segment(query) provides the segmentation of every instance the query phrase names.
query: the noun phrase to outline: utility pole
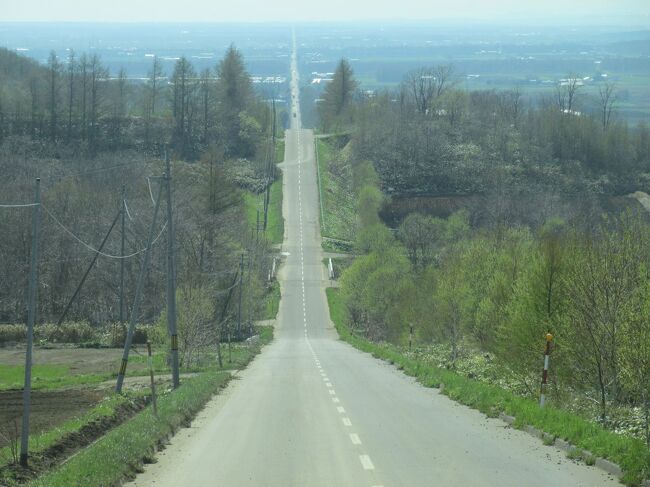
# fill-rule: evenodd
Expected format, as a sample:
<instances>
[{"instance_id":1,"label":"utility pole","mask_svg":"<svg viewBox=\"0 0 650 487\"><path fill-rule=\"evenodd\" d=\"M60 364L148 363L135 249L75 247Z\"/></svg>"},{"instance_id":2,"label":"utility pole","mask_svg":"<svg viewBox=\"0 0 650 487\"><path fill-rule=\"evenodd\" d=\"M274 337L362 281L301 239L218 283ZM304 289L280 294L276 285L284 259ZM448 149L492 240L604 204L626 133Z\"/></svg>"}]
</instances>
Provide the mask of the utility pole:
<instances>
[{"instance_id":1,"label":"utility pole","mask_svg":"<svg viewBox=\"0 0 650 487\"><path fill-rule=\"evenodd\" d=\"M171 180L172 178L170 160L167 151L165 152L166 168L167 208L167 242L168 246L167 261L167 310L168 330L170 335L171 343L172 377L173 388L179 388L178 334L177 336L176 310L176 296L174 246L174 239L172 201Z\"/></svg>"},{"instance_id":2,"label":"utility pole","mask_svg":"<svg viewBox=\"0 0 650 487\"><path fill-rule=\"evenodd\" d=\"M32 363L33 331L35 322L37 289L39 237L40 229L40 212L41 208L40 197L40 178L36 178L35 185L35 195L34 206L32 212L32 236L30 262L28 305L27 340L27 345L25 359L25 375L23 393L23 409L21 439L20 464L24 467L28 467L29 423L31 393L31 371Z\"/></svg>"},{"instance_id":3,"label":"utility pole","mask_svg":"<svg viewBox=\"0 0 650 487\"><path fill-rule=\"evenodd\" d=\"M243 276L244 262L244 256L242 252L240 260L239 284L238 312L238 317L237 336L240 337L241 335L241 329L242 307Z\"/></svg>"},{"instance_id":4,"label":"utility pole","mask_svg":"<svg viewBox=\"0 0 650 487\"><path fill-rule=\"evenodd\" d=\"M122 188L121 223L121 249L120 254L122 258L120 260L120 282L119 315L120 324L124 324L124 283L125 261L124 257L125 253L125 216L126 212L125 189L125 185Z\"/></svg>"},{"instance_id":5,"label":"utility pole","mask_svg":"<svg viewBox=\"0 0 650 487\"><path fill-rule=\"evenodd\" d=\"M137 319L139 316L139 308L141 303L142 291L144 285L144 281L150 258L150 253L155 231L155 226L157 219L163 187L161 181L155 204L154 213L149 233L141 270L138 279L134 301L129 322L129 326L125 342L122 360L116 383L116 392L121 393L130 350Z\"/></svg>"}]
</instances>

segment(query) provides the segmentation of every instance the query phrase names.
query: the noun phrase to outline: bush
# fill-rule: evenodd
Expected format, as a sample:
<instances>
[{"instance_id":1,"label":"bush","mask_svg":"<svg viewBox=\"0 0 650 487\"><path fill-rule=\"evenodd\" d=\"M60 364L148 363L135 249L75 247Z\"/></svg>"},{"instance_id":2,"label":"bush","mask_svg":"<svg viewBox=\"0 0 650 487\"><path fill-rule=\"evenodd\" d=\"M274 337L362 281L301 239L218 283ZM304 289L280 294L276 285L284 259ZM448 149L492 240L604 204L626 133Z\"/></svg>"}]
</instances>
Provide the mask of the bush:
<instances>
[{"instance_id":1,"label":"bush","mask_svg":"<svg viewBox=\"0 0 650 487\"><path fill-rule=\"evenodd\" d=\"M26 326L17 324L2 324L0 327L0 345L6 345L11 343L20 342L24 342L26 339Z\"/></svg>"},{"instance_id":2,"label":"bush","mask_svg":"<svg viewBox=\"0 0 650 487\"><path fill-rule=\"evenodd\" d=\"M107 324L100 327L94 327L86 322L67 322L57 326L53 324L42 324L34 326L34 341L38 343L95 344L116 347L122 347L126 337L127 325L116 323ZM15 343L26 343L26 324L2 324L0 328L0 345L7 345ZM152 327L139 325L134 332L133 344L145 344Z\"/></svg>"}]
</instances>

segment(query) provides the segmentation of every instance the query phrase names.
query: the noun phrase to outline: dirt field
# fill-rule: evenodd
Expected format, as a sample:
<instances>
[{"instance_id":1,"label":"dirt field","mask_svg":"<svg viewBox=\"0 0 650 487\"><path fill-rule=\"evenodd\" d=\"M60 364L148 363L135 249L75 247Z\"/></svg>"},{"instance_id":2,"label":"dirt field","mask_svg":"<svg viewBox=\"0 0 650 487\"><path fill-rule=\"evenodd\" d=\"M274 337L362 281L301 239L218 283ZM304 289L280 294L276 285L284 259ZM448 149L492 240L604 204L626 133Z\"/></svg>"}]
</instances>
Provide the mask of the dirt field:
<instances>
[{"instance_id":1,"label":"dirt field","mask_svg":"<svg viewBox=\"0 0 650 487\"><path fill-rule=\"evenodd\" d=\"M44 391L32 390L30 422L31 433L35 434L51 429L68 420L81 415L93 407L104 397L111 392L114 386L114 380L84 386L76 386ZM56 365L68 367L70 375L87 374L105 374L117 372L122 354L122 349L79 349L71 348L43 349L35 348L33 354L33 365ZM14 420L19 430L22 416L22 390L17 390L0 391L0 448L9 445L6 437L15 435ZM23 366L25 358L25 349L17 348L0 348L0 364L11 366ZM130 389L141 388L148 384L149 378L128 377L129 372L146 368L146 363L138 363L130 362L125 387Z\"/></svg>"},{"instance_id":2,"label":"dirt field","mask_svg":"<svg viewBox=\"0 0 650 487\"><path fill-rule=\"evenodd\" d=\"M32 391L31 400L30 429L32 434L39 433L47 430L72 418L80 415L90 409L106 395L107 390L69 389L60 391ZM19 432L22 415L22 391L5 391L0 393L0 447L9 445L5 436L11 436L14 432L14 420Z\"/></svg>"}]
</instances>

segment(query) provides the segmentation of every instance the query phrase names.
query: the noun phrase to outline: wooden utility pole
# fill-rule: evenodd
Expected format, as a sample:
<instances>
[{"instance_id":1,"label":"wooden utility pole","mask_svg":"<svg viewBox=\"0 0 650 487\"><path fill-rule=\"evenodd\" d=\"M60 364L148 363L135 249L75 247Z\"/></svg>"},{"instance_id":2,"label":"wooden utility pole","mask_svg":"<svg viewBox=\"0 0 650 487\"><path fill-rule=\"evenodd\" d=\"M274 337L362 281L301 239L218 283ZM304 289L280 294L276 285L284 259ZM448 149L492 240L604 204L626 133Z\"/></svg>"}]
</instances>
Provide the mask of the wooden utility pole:
<instances>
[{"instance_id":1,"label":"wooden utility pole","mask_svg":"<svg viewBox=\"0 0 650 487\"><path fill-rule=\"evenodd\" d=\"M39 237L40 229L40 213L41 209L40 196L40 178L36 178L35 185L35 198L32 213L32 236L30 259L29 290L28 301L27 342L25 360L25 373L23 393L23 409L21 439L20 464L24 467L28 467L29 423L31 392L31 379L33 336L36 310L38 264Z\"/></svg>"},{"instance_id":2,"label":"wooden utility pole","mask_svg":"<svg viewBox=\"0 0 650 487\"><path fill-rule=\"evenodd\" d=\"M168 246L167 259L167 312L168 330L171 342L170 347L172 366L172 378L173 388L179 388L179 370L178 347L178 341L176 317L176 296L174 246L173 214L172 210L171 171L170 159L166 151L165 155L166 165L167 214L167 242Z\"/></svg>"}]
</instances>

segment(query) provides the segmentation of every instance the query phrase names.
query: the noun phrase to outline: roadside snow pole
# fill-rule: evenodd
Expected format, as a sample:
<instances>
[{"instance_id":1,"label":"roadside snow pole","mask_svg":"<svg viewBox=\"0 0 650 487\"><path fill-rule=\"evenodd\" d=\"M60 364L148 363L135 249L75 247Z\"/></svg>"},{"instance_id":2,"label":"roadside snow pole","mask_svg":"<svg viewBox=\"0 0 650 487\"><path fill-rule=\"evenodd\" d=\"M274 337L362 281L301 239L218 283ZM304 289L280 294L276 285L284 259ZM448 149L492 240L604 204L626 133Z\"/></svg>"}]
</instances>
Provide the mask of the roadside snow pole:
<instances>
[{"instance_id":1,"label":"roadside snow pole","mask_svg":"<svg viewBox=\"0 0 650 487\"><path fill-rule=\"evenodd\" d=\"M551 344L553 339L553 335L547 332L546 337L546 345L544 355L544 365L542 377L541 388L540 403L540 407L544 407L545 403L545 399L547 383L549 364L549 359L551 348Z\"/></svg>"},{"instance_id":2,"label":"roadside snow pole","mask_svg":"<svg viewBox=\"0 0 650 487\"><path fill-rule=\"evenodd\" d=\"M329 258L328 263L328 269L330 281L334 279L334 270L332 260L333 259Z\"/></svg>"},{"instance_id":3,"label":"roadside snow pole","mask_svg":"<svg viewBox=\"0 0 650 487\"><path fill-rule=\"evenodd\" d=\"M413 328L413 327L412 323L410 323L409 326L409 351L413 350L412 349Z\"/></svg>"},{"instance_id":4,"label":"roadside snow pole","mask_svg":"<svg viewBox=\"0 0 650 487\"><path fill-rule=\"evenodd\" d=\"M33 330L35 321L38 266L38 248L40 228L40 211L41 207L40 198L40 178L36 178L35 185L35 199L32 214L32 225L29 284L28 305L27 340L25 360L25 375L23 393L23 409L21 438L20 463L23 467L28 467L29 422L31 391L31 374L32 362Z\"/></svg>"},{"instance_id":5,"label":"roadside snow pole","mask_svg":"<svg viewBox=\"0 0 650 487\"><path fill-rule=\"evenodd\" d=\"M153 366L152 351L151 343L148 339L147 344L148 364L150 375L151 388L152 400L152 409L154 414L157 418L157 404L156 395Z\"/></svg>"}]
</instances>

